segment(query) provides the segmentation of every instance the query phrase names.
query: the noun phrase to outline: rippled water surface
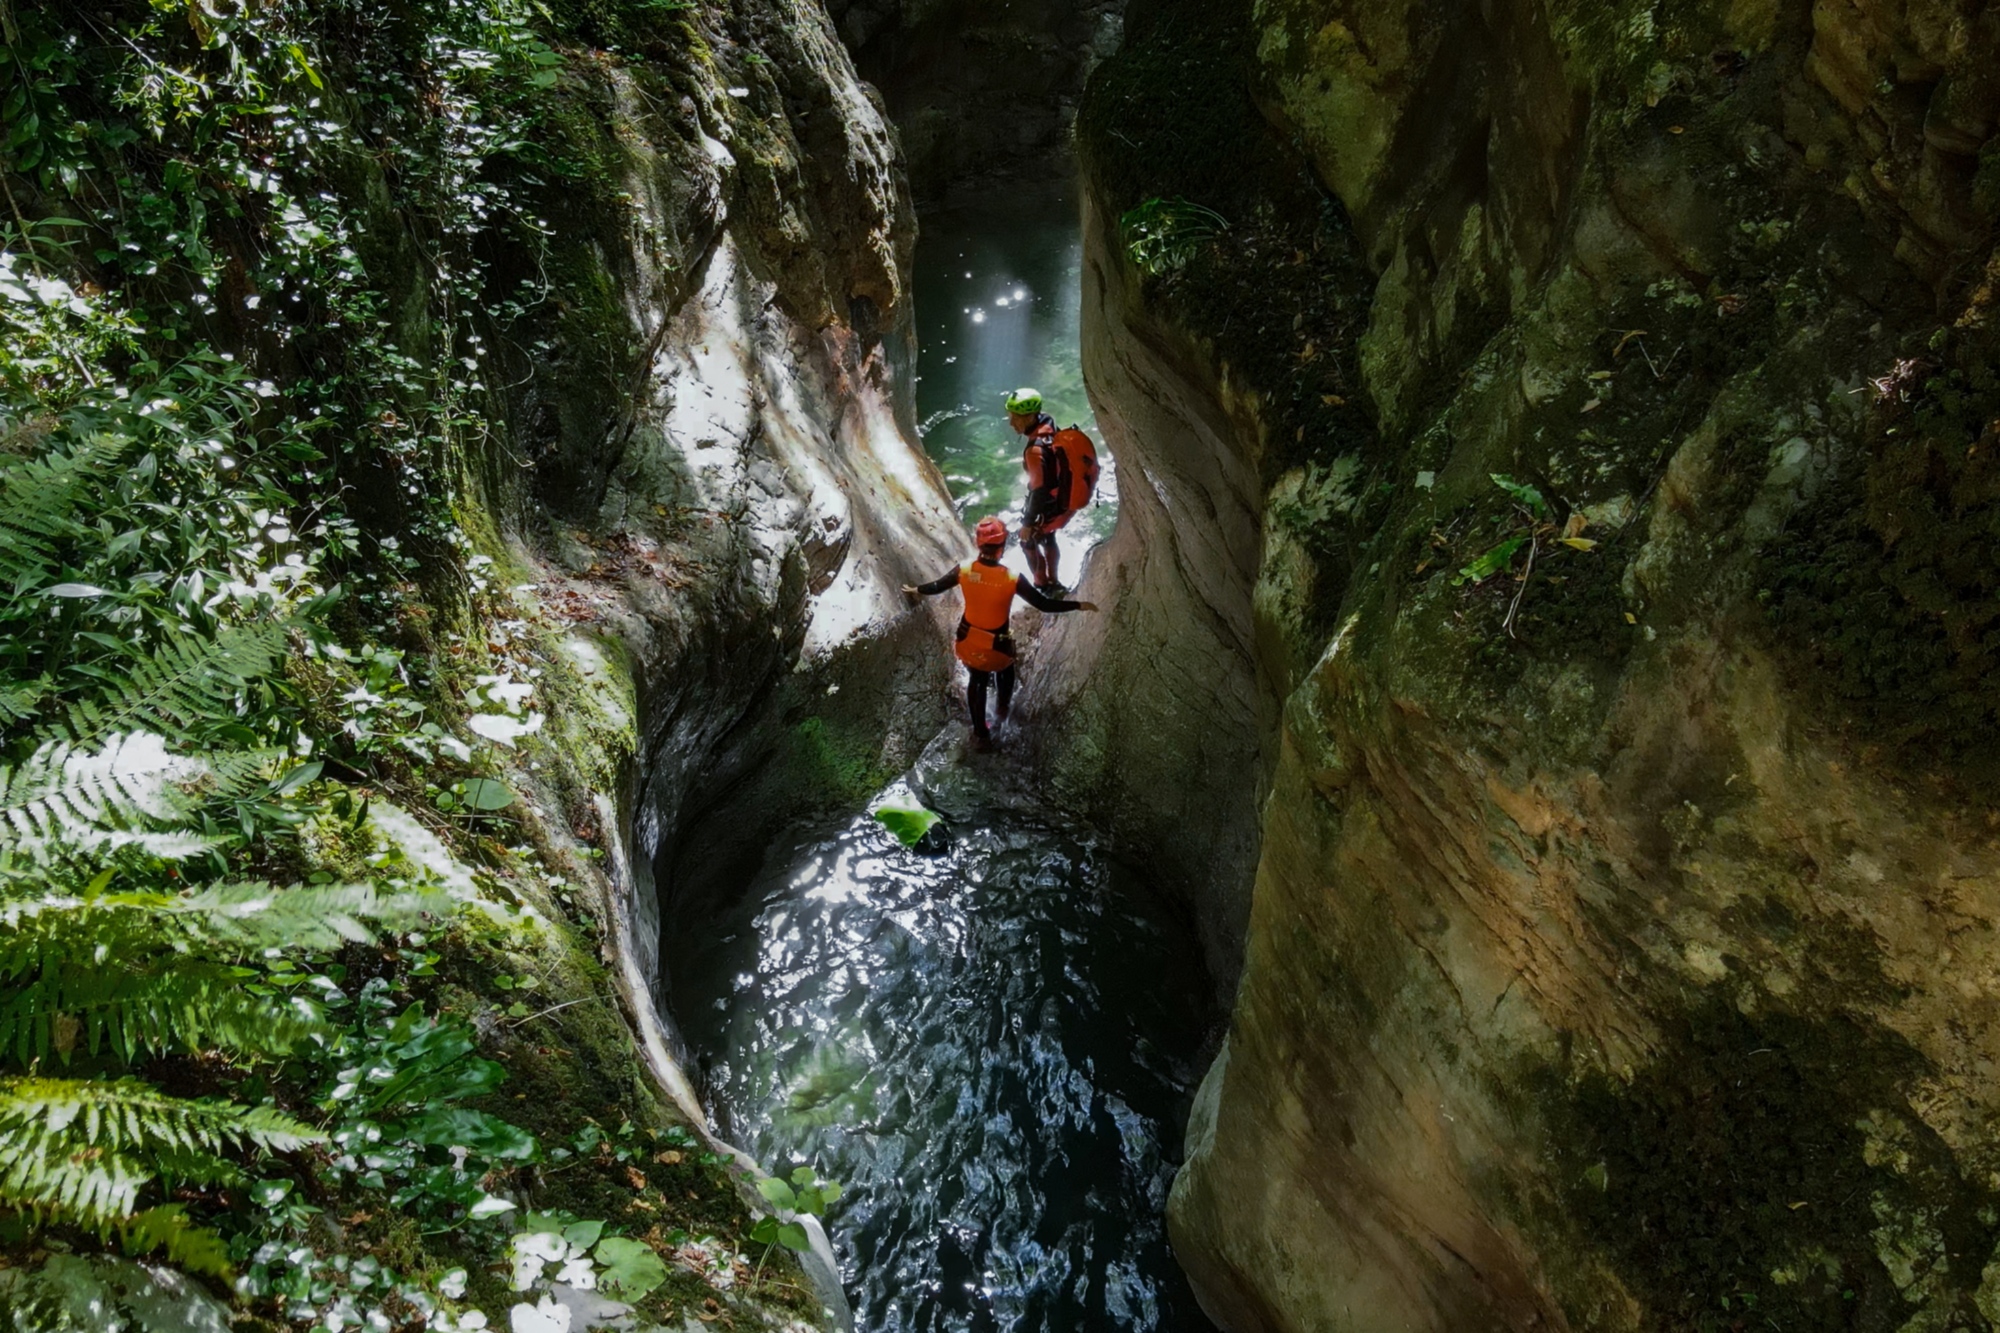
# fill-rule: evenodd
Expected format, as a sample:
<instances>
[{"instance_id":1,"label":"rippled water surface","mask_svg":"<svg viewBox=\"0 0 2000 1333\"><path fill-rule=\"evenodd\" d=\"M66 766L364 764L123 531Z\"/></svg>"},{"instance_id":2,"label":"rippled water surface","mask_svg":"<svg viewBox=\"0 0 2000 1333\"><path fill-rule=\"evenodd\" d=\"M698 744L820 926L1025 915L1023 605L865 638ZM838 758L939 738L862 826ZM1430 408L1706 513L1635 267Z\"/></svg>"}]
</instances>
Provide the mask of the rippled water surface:
<instances>
[{"instance_id":1,"label":"rippled water surface","mask_svg":"<svg viewBox=\"0 0 2000 1333\"><path fill-rule=\"evenodd\" d=\"M1039 188L1022 188L972 207L923 216L915 260L916 308L920 350L916 395L926 449L946 473L961 515L970 523L988 512L1018 521L1025 495L1020 438L1008 427L1003 404L1008 391L1025 384L1043 392L1046 410L1062 425L1079 424L1099 442L1105 469L1094 504L1074 518L1062 534L1066 575L1075 575L1082 550L1110 535L1115 518L1117 479L1084 390L1079 344L1082 250L1076 204L1063 181Z\"/></svg>"},{"instance_id":2,"label":"rippled water surface","mask_svg":"<svg viewBox=\"0 0 2000 1333\"><path fill-rule=\"evenodd\" d=\"M1132 878L1079 834L1012 818L955 830L946 853L929 857L905 849L864 816L772 865L729 920L687 932L704 950L673 961L676 1005L687 1038L708 1065L712 1101L725 1129L773 1170L806 1161L849 1185L829 1224L861 1328L871 1331L1208 1330L1165 1243L1162 1214L1194 1083L1207 988L1197 948Z\"/></svg>"}]
</instances>

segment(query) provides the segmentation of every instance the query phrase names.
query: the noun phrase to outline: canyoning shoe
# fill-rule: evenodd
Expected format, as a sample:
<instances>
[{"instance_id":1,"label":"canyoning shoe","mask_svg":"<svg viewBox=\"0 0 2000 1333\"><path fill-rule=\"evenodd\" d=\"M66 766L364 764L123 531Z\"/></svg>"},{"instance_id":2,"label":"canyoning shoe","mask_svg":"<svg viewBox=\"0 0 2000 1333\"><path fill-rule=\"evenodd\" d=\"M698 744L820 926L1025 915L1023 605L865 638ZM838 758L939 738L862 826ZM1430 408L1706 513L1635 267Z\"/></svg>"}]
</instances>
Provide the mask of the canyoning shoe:
<instances>
[{"instance_id":1,"label":"canyoning shoe","mask_svg":"<svg viewBox=\"0 0 2000 1333\"><path fill-rule=\"evenodd\" d=\"M1047 597L1060 599L1068 596L1070 589L1058 581L1053 580L1035 585L1037 590Z\"/></svg>"},{"instance_id":2,"label":"canyoning shoe","mask_svg":"<svg viewBox=\"0 0 2000 1333\"><path fill-rule=\"evenodd\" d=\"M975 729L971 734L970 741L970 748L975 752L983 753L990 752L995 748L990 732Z\"/></svg>"}]
</instances>

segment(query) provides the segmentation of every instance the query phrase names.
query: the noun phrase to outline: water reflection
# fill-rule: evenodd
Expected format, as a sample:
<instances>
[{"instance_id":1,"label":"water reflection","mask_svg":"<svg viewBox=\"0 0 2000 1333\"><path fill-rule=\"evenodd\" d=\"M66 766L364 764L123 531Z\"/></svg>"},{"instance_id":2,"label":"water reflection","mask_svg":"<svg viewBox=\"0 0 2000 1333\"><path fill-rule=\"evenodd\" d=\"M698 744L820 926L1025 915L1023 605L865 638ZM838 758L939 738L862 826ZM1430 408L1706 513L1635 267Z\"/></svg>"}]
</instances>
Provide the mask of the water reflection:
<instances>
[{"instance_id":1,"label":"water reflection","mask_svg":"<svg viewBox=\"0 0 2000 1333\"><path fill-rule=\"evenodd\" d=\"M1020 438L1008 428L1002 407L1007 391L1024 384L1041 389L1047 409L1060 425L1079 424L1097 440L1105 467L1096 502L1062 530L1065 581L1076 582L1082 551L1109 535L1115 519L1117 480L1084 391L1079 345L1082 249L1075 204L1061 182L1047 190L1020 193L973 208L925 215L916 253L917 320L920 344L917 397L925 447L947 475L960 513L969 523L987 513L998 513L1014 527L1024 500Z\"/></svg>"},{"instance_id":2,"label":"water reflection","mask_svg":"<svg viewBox=\"0 0 2000 1333\"><path fill-rule=\"evenodd\" d=\"M1014 822L959 829L948 854L930 858L905 850L866 817L770 868L730 920L689 932L704 952L672 962L686 1037L710 1058L711 1100L737 1140L773 1170L804 1161L850 1185L830 1224L861 1327L879 1333L1207 1329L1166 1246L1162 1216L1194 1082L1206 991L1198 949L1125 873L1075 832Z\"/></svg>"}]
</instances>

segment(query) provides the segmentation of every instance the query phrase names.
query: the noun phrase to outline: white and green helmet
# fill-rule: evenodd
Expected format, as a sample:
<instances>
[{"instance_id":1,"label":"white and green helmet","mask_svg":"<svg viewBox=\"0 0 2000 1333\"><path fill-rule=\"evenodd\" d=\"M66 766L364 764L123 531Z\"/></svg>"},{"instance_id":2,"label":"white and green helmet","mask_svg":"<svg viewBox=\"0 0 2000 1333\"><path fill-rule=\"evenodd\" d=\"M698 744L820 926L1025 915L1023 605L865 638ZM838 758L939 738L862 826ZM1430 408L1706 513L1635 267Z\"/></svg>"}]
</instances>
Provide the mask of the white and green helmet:
<instances>
[{"instance_id":1,"label":"white and green helmet","mask_svg":"<svg viewBox=\"0 0 2000 1333\"><path fill-rule=\"evenodd\" d=\"M1043 400L1039 391L1033 388L1025 387L1011 391L1006 400L1006 408L1009 413L1032 414L1039 413L1043 405Z\"/></svg>"}]
</instances>

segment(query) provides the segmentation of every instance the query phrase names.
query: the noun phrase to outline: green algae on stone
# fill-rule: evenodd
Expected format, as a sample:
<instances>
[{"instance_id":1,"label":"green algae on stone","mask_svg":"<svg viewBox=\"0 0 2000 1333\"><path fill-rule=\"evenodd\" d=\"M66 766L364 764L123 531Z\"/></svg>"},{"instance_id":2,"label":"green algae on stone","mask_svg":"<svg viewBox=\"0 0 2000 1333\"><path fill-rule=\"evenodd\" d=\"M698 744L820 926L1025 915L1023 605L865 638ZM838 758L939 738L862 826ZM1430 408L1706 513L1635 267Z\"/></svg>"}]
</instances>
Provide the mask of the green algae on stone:
<instances>
[{"instance_id":1,"label":"green algae on stone","mask_svg":"<svg viewBox=\"0 0 2000 1333\"><path fill-rule=\"evenodd\" d=\"M1809 1020L1770 1008L1747 1015L1718 992L1669 1021L1665 1044L1630 1077L1592 1071L1560 1096L1547 1124L1552 1164L1575 1227L1608 1247L1620 1278L1646 1302L1645 1328L1675 1333L1722 1333L1750 1326L1797 1330L1894 1330L1924 1307L1950 1318L1936 1328L1986 1328L1971 1302L1996 1237L1993 1190L1967 1178L1952 1152L1907 1104L1908 1090L1923 1071L1923 1059L1896 1035L1837 1014ZM1937 1277L1919 1293L1912 1290L1918 1265ZM1898 1246L1921 1251L1900 1259Z\"/></svg>"}]
</instances>

